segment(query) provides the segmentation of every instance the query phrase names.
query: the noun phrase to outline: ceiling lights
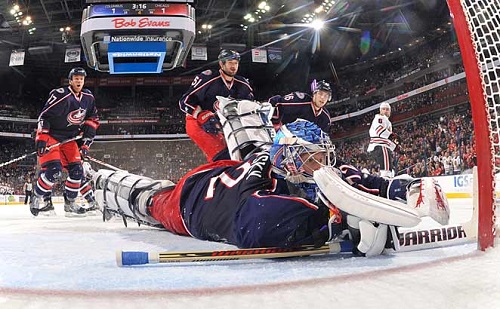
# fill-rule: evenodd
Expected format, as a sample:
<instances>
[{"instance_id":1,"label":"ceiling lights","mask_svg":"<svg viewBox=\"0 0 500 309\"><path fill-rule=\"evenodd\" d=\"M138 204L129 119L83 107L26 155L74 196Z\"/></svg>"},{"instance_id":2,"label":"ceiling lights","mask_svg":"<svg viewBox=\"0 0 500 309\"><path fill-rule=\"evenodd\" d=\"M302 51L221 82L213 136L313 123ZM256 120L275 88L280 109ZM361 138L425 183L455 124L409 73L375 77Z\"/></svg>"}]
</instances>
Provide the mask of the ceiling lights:
<instances>
[{"instance_id":1,"label":"ceiling lights","mask_svg":"<svg viewBox=\"0 0 500 309\"><path fill-rule=\"evenodd\" d=\"M257 22L262 19L262 17L270 11L270 7L266 1L261 1L258 5L255 11L254 12L245 14L243 18L244 18L246 24L241 24L240 26L244 29L242 30L247 30L249 25L254 23Z\"/></svg>"},{"instance_id":2,"label":"ceiling lights","mask_svg":"<svg viewBox=\"0 0 500 309\"><path fill-rule=\"evenodd\" d=\"M36 29L33 24L33 21L30 15L25 15L18 4L14 4L10 10L10 14L14 17L17 23L22 27L26 27L29 34L33 34Z\"/></svg>"},{"instance_id":3,"label":"ceiling lights","mask_svg":"<svg viewBox=\"0 0 500 309\"><path fill-rule=\"evenodd\" d=\"M322 20L318 17L326 15L335 3L335 0L324 0L321 4L314 8L313 12L307 13L304 16L301 21L303 23L317 23L318 20ZM316 29L316 28L317 27L313 26L312 27Z\"/></svg>"}]
</instances>

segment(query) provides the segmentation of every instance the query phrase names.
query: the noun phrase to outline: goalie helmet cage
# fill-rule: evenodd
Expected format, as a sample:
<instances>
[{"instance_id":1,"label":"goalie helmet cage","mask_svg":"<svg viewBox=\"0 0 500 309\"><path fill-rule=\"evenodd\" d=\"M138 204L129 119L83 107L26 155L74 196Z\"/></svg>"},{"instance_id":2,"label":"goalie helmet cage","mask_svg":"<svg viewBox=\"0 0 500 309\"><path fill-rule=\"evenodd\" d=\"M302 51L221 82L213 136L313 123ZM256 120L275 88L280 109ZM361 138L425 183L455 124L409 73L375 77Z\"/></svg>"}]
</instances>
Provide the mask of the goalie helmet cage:
<instances>
[{"instance_id":1,"label":"goalie helmet cage","mask_svg":"<svg viewBox=\"0 0 500 309\"><path fill-rule=\"evenodd\" d=\"M495 189L495 176L500 170L499 120L500 106L500 2L491 0L447 0L453 20L465 70L474 126L478 175L478 188L476 194L478 201L478 249L483 250L494 246L496 229L495 204L497 199Z\"/></svg>"}]
</instances>

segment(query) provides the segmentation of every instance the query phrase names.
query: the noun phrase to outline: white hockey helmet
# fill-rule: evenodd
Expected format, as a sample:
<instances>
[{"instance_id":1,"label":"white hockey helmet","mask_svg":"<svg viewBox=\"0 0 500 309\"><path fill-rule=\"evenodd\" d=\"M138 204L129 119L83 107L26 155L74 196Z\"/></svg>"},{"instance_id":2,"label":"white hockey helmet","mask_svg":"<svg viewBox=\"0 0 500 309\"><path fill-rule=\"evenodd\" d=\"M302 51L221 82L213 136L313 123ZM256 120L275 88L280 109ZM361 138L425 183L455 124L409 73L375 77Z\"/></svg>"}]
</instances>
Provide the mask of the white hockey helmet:
<instances>
[{"instance_id":1,"label":"white hockey helmet","mask_svg":"<svg viewBox=\"0 0 500 309\"><path fill-rule=\"evenodd\" d=\"M382 108L386 108L390 110L388 111L391 111L391 107L389 103L384 102L382 103L381 103L380 107L379 107L381 111Z\"/></svg>"}]
</instances>

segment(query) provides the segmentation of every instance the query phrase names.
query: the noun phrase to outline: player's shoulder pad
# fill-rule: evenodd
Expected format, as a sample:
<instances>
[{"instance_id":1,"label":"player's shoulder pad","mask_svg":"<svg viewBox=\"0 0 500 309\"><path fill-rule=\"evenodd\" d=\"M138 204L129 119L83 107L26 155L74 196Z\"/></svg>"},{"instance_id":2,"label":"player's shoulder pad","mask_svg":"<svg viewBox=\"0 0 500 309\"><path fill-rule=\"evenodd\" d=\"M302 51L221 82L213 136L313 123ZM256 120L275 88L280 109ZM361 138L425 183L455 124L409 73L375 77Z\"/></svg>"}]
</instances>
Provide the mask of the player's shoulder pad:
<instances>
[{"instance_id":1,"label":"player's shoulder pad","mask_svg":"<svg viewBox=\"0 0 500 309\"><path fill-rule=\"evenodd\" d=\"M306 100L304 101L312 100L312 98L309 94L302 92L295 91L297 92L293 92L294 97L300 100Z\"/></svg>"},{"instance_id":2,"label":"player's shoulder pad","mask_svg":"<svg viewBox=\"0 0 500 309\"><path fill-rule=\"evenodd\" d=\"M239 81L243 82L247 84L251 84L250 83L248 79L244 77L239 75L235 75L234 78Z\"/></svg>"},{"instance_id":3,"label":"player's shoulder pad","mask_svg":"<svg viewBox=\"0 0 500 309\"><path fill-rule=\"evenodd\" d=\"M206 70L200 73L200 75L202 75L209 76L213 74L212 70L208 69L209 70Z\"/></svg>"},{"instance_id":4,"label":"player's shoulder pad","mask_svg":"<svg viewBox=\"0 0 500 309\"><path fill-rule=\"evenodd\" d=\"M53 95L57 97L60 97L64 96L70 92L69 88L67 87L59 87L61 88L56 88L51 90L50 93L50 95Z\"/></svg>"},{"instance_id":5,"label":"player's shoulder pad","mask_svg":"<svg viewBox=\"0 0 500 309\"><path fill-rule=\"evenodd\" d=\"M93 96L92 92L90 90L86 88L84 88L83 90L82 88L82 92Z\"/></svg>"}]
</instances>

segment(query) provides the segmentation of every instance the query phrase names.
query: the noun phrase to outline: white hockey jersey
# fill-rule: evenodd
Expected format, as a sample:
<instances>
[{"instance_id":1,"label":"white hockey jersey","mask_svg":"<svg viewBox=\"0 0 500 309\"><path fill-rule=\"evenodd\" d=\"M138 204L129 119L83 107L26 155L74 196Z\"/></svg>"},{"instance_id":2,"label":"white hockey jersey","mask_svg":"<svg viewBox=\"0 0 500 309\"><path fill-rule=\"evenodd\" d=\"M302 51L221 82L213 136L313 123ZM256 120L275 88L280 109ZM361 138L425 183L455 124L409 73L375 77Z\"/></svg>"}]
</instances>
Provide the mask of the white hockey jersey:
<instances>
[{"instance_id":1,"label":"white hockey jersey","mask_svg":"<svg viewBox=\"0 0 500 309\"><path fill-rule=\"evenodd\" d=\"M369 131L370 139L369 145L366 151L370 152L374 150L375 146L380 146L388 148L392 151L396 148L396 144L391 140L390 141L389 137L392 133L392 125L390 121L387 116L378 114L374 117Z\"/></svg>"}]
</instances>

